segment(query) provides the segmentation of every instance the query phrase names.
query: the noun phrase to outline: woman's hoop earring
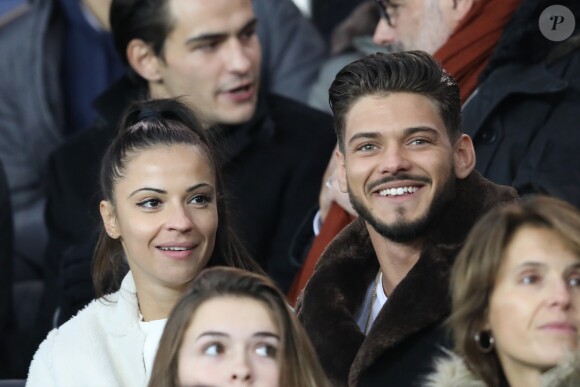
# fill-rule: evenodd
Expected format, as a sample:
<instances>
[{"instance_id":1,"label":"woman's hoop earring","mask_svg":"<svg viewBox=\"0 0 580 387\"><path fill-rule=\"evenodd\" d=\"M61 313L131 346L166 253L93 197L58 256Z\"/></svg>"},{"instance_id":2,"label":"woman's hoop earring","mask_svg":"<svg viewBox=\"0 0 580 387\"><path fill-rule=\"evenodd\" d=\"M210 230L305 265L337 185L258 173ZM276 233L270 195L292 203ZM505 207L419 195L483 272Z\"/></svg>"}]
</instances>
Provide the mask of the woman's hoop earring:
<instances>
[{"instance_id":1,"label":"woman's hoop earring","mask_svg":"<svg viewBox=\"0 0 580 387\"><path fill-rule=\"evenodd\" d=\"M495 344L495 340L490 332L483 331L475 334L474 338L476 345L481 352L485 354L490 353L494 348Z\"/></svg>"}]
</instances>

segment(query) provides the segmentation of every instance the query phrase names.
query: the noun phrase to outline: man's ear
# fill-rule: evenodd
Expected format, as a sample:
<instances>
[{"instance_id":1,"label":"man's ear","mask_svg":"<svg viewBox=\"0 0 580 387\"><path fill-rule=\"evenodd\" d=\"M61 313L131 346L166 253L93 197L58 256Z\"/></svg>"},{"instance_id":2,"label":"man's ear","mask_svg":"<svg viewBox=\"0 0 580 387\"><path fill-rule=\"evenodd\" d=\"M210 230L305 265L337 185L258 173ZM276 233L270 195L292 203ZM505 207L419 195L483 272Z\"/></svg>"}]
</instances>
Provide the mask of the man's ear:
<instances>
[{"instance_id":1,"label":"man's ear","mask_svg":"<svg viewBox=\"0 0 580 387\"><path fill-rule=\"evenodd\" d=\"M162 75L160 70L162 59L157 56L149 44L140 39L134 39L129 42L126 51L128 61L133 70L149 82L156 82L162 80Z\"/></svg>"},{"instance_id":2,"label":"man's ear","mask_svg":"<svg viewBox=\"0 0 580 387\"><path fill-rule=\"evenodd\" d=\"M348 192L348 186L347 182L346 173L345 160L344 153L340 151L337 146L334 153L334 156L336 160L337 170L337 175L338 185L342 193Z\"/></svg>"},{"instance_id":3,"label":"man's ear","mask_svg":"<svg viewBox=\"0 0 580 387\"><path fill-rule=\"evenodd\" d=\"M447 8L444 13L448 15L448 20L453 28L453 29L464 19L467 14L472 8L475 0L440 0L440 6Z\"/></svg>"},{"instance_id":4,"label":"man's ear","mask_svg":"<svg viewBox=\"0 0 580 387\"><path fill-rule=\"evenodd\" d=\"M114 209L112 205L109 201L102 200L99 207L104 227L107 233L111 238L116 239L120 236L117 225L117 221Z\"/></svg>"},{"instance_id":5,"label":"man's ear","mask_svg":"<svg viewBox=\"0 0 580 387\"><path fill-rule=\"evenodd\" d=\"M473 143L470 137L465 134L461 134L459 138L455 143L454 148L454 167L457 178L462 179L466 178L472 171L475 167L476 158Z\"/></svg>"}]
</instances>

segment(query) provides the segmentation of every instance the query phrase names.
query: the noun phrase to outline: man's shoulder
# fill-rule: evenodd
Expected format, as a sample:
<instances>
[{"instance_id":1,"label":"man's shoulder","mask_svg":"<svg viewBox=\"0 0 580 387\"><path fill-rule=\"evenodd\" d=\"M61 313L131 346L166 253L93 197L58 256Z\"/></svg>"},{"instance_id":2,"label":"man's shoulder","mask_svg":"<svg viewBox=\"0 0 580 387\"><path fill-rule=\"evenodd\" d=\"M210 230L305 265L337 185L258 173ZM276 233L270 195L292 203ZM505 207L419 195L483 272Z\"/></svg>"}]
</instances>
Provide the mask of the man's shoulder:
<instances>
[{"instance_id":1,"label":"man's shoulder","mask_svg":"<svg viewBox=\"0 0 580 387\"><path fill-rule=\"evenodd\" d=\"M320 154L325 167L336 143L336 136L333 128L332 117L326 113L308 106L300 102L284 97L278 95L270 94L266 99L268 107L268 114L275 126L276 136L280 142L285 148L292 149L299 148L304 153L313 153Z\"/></svg>"},{"instance_id":2,"label":"man's shoulder","mask_svg":"<svg viewBox=\"0 0 580 387\"><path fill-rule=\"evenodd\" d=\"M30 35L39 30L43 19L47 18L53 7L53 1L37 1L15 0L10 4L6 4L7 9L2 9L0 13L0 35L1 41L0 45L3 47L8 45L16 40L22 44L30 40ZM27 35L22 35L24 33Z\"/></svg>"},{"instance_id":3,"label":"man's shoulder","mask_svg":"<svg viewBox=\"0 0 580 387\"><path fill-rule=\"evenodd\" d=\"M299 121L307 124L312 123L323 124L328 126L332 126L332 117L327 113L304 104L298 101L282 96L275 94L267 94L266 99L270 115L276 123L293 122Z\"/></svg>"},{"instance_id":4,"label":"man's shoulder","mask_svg":"<svg viewBox=\"0 0 580 387\"><path fill-rule=\"evenodd\" d=\"M57 147L53 153L53 156L57 163L85 162L92 163L99 160L111 139L110 129L103 125L96 124L75 134Z\"/></svg>"}]
</instances>

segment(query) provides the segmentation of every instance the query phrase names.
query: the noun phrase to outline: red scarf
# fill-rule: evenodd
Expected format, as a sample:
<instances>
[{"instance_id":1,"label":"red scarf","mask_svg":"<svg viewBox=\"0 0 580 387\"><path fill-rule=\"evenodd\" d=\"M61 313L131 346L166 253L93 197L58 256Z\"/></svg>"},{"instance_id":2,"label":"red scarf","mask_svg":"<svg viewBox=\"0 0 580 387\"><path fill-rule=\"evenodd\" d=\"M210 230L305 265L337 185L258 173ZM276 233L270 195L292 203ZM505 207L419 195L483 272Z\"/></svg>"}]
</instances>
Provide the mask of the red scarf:
<instances>
[{"instance_id":1,"label":"red scarf","mask_svg":"<svg viewBox=\"0 0 580 387\"><path fill-rule=\"evenodd\" d=\"M462 103L466 101L477 86L479 76L487 64L492 53L500 38L505 25L510 19L514 11L519 7L521 0L479 0L474 3L471 9L456 28L445 44L433 55L455 79L459 85Z\"/></svg>"},{"instance_id":2,"label":"red scarf","mask_svg":"<svg viewBox=\"0 0 580 387\"><path fill-rule=\"evenodd\" d=\"M295 306L297 299L313 272L316 263L326 247L335 236L355 218L347 212L335 202L333 201L319 233L315 238L302 267L296 276L288 293L288 301L291 306Z\"/></svg>"}]
</instances>

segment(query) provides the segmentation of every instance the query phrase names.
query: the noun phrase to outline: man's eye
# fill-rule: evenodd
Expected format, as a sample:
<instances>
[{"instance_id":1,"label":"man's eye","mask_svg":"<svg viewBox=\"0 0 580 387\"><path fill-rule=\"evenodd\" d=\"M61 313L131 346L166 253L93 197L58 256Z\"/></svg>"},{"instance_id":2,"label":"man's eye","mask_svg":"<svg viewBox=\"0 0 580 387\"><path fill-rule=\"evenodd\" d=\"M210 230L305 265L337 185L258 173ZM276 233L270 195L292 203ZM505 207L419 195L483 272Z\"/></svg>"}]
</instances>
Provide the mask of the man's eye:
<instances>
[{"instance_id":1,"label":"man's eye","mask_svg":"<svg viewBox=\"0 0 580 387\"><path fill-rule=\"evenodd\" d=\"M159 207L161 203L162 202L158 199L148 199L138 203L137 205L141 207L150 209Z\"/></svg>"},{"instance_id":2,"label":"man's eye","mask_svg":"<svg viewBox=\"0 0 580 387\"><path fill-rule=\"evenodd\" d=\"M410 142L410 145L416 145L414 146L420 145L424 145L429 143L429 141L421 138L422 139L415 139Z\"/></svg>"},{"instance_id":3,"label":"man's eye","mask_svg":"<svg viewBox=\"0 0 580 387\"><path fill-rule=\"evenodd\" d=\"M208 42L199 45L195 47L195 49L203 52L212 52L216 50L219 44L218 42Z\"/></svg>"},{"instance_id":4,"label":"man's eye","mask_svg":"<svg viewBox=\"0 0 580 387\"><path fill-rule=\"evenodd\" d=\"M260 356L265 357L276 358L277 353L277 349L275 346L268 344L261 344L256 347L256 353Z\"/></svg>"},{"instance_id":5,"label":"man's eye","mask_svg":"<svg viewBox=\"0 0 580 387\"><path fill-rule=\"evenodd\" d=\"M212 356L217 356L223 353L224 353L224 347L222 344L218 343L213 343L205 347L203 352L205 355Z\"/></svg>"},{"instance_id":6,"label":"man's eye","mask_svg":"<svg viewBox=\"0 0 580 387\"><path fill-rule=\"evenodd\" d=\"M363 144L357 148L357 150L364 151L370 151L376 149L376 146L373 144Z\"/></svg>"},{"instance_id":7,"label":"man's eye","mask_svg":"<svg viewBox=\"0 0 580 387\"><path fill-rule=\"evenodd\" d=\"M252 38L256 33L256 31L255 27L253 28L252 28L242 32L241 36L243 40L248 40Z\"/></svg>"}]
</instances>

